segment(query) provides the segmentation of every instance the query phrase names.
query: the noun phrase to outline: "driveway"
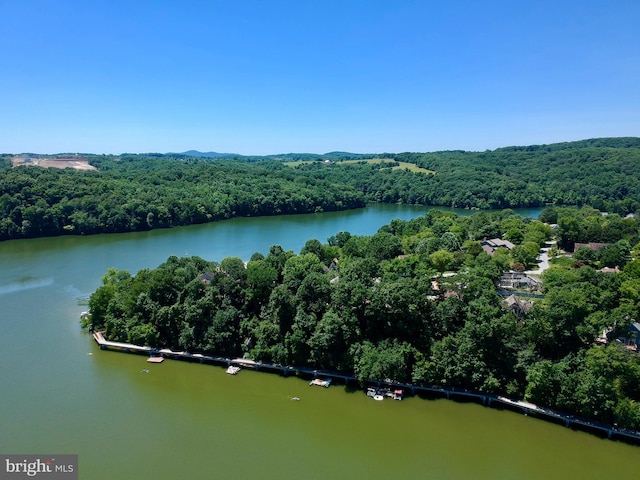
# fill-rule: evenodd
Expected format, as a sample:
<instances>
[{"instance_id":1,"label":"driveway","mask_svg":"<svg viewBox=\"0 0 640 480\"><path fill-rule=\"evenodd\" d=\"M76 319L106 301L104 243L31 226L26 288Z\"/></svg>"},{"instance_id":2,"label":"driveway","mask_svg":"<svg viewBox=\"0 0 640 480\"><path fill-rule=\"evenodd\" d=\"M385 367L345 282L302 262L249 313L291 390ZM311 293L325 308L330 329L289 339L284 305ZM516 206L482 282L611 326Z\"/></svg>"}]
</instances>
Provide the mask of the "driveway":
<instances>
[{"instance_id":1,"label":"driveway","mask_svg":"<svg viewBox=\"0 0 640 480\"><path fill-rule=\"evenodd\" d=\"M556 240L547 243L551 246L542 248L540 253L537 259L538 265L537 269L525 271L526 274L534 274L539 275L549 268L549 257L548 253L551 248L556 244Z\"/></svg>"}]
</instances>

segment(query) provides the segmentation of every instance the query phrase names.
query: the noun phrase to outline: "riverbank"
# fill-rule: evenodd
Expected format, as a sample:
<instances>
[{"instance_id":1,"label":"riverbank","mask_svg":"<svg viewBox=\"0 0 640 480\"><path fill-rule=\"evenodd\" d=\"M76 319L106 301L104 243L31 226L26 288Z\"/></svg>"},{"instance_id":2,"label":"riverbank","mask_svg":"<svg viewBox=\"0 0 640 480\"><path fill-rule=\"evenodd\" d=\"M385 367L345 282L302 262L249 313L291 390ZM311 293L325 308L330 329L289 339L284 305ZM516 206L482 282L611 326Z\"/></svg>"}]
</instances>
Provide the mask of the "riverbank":
<instances>
[{"instance_id":1,"label":"riverbank","mask_svg":"<svg viewBox=\"0 0 640 480\"><path fill-rule=\"evenodd\" d=\"M515 411L547 421L615 440L619 440L636 445L640 445L640 432L629 430L579 417L540 406L524 401L477 391L447 387L418 385L394 382L368 382L369 384L384 385L393 390L400 389L413 395L445 398L450 400L478 402L487 407L500 408ZM157 358L164 358L215 365L240 367L280 374L284 376L294 375L300 377L322 378L340 380L347 386L352 383L360 383L355 376L339 372L320 370L311 368L281 365L241 358L233 358L180 351L174 351L168 348L160 349L120 342L113 342L105 339L102 331L94 331L92 337L102 350L113 350L128 353L148 355L150 359Z\"/></svg>"}]
</instances>

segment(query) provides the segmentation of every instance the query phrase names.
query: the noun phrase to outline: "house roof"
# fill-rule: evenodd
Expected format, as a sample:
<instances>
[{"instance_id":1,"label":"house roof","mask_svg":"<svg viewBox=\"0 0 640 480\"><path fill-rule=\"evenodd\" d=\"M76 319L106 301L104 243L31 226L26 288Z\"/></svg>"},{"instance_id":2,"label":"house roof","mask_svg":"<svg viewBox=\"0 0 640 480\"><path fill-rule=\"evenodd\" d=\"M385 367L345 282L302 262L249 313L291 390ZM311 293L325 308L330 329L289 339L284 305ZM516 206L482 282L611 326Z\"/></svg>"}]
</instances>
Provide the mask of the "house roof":
<instances>
[{"instance_id":1,"label":"house roof","mask_svg":"<svg viewBox=\"0 0 640 480\"><path fill-rule=\"evenodd\" d=\"M518 303L518 298L513 294L503 300L503 302L507 304L508 306L512 306Z\"/></svg>"},{"instance_id":2,"label":"house roof","mask_svg":"<svg viewBox=\"0 0 640 480\"><path fill-rule=\"evenodd\" d=\"M210 282L213 278L213 274L211 273L201 273L198 278L203 281L206 282Z\"/></svg>"},{"instance_id":3,"label":"house roof","mask_svg":"<svg viewBox=\"0 0 640 480\"><path fill-rule=\"evenodd\" d=\"M534 283L542 283L541 279L529 275L523 272L514 270L507 271L502 274L502 278L507 279L514 279L526 281L528 280Z\"/></svg>"},{"instance_id":4,"label":"house roof","mask_svg":"<svg viewBox=\"0 0 640 480\"><path fill-rule=\"evenodd\" d=\"M494 250L495 249L488 245L482 245L482 249L488 254L493 256Z\"/></svg>"},{"instance_id":5,"label":"house roof","mask_svg":"<svg viewBox=\"0 0 640 480\"><path fill-rule=\"evenodd\" d=\"M494 238L492 239L485 240L481 242L481 246L488 246L494 250L500 247L506 248L510 250L516 246L512 242L498 238Z\"/></svg>"},{"instance_id":6,"label":"house roof","mask_svg":"<svg viewBox=\"0 0 640 480\"><path fill-rule=\"evenodd\" d=\"M533 304L531 301L523 300L519 298L514 294L513 294L503 300L504 303L510 308L516 308L526 313L532 308Z\"/></svg>"},{"instance_id":7,"label":"house roof","mask_svg":"<svg viewBox=\"0 0 640 480\"><path fill-rule=\"evenodd\" d=\"M620 273L620 269L616 266L615 268L608 267L604 267L601 269L597 270L598 272L607 273Z\"/></svg>"}]
</instances>

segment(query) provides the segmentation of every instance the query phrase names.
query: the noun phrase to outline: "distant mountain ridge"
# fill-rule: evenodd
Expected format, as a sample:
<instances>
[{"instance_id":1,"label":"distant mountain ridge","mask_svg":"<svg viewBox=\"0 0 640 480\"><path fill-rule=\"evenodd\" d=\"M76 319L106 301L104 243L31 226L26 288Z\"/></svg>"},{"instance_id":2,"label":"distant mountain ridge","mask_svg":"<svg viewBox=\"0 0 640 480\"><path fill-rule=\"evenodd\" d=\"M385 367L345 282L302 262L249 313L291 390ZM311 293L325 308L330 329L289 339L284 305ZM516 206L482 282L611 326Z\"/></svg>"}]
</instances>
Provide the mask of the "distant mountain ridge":
<instances>
[{"instance_id":1,"label":"distant mountain ridge","mask_svg":"<svg viewBox=\"0 0 640 480\"><path fill-rule=\"evenodd\" d=\"M196 150L191 150L179 153L168 153L164 155L178 155L194 157L213 158L230 157L271 158L286 159L294 158L299 159L304 158L309 159L332 158L352 158L369 157L373 154L365 154L339 151L335 151L322 154L312 153L288 153L261 155L243 155L235 153L203 152Z\"/></svg>"},{"instance_id":2,"label":"distant mountain ridge","mask_svg":"<svg viewBox=\"0 0 640 480\"><path fill-rule=\"evenodd\" d=\"M184 152L178 154L180 155L195 157L204 157L209 158L226 157L239 156L239 154L231 153L207 152L202 152L195 150L191 150Z\"/></svg>"},{"instance_id":3,"label":"distant mountain ridge","mask_svg":"<svg viewBox=\"0 0 640 480\"><path fill-rule=\"evenodd\" d=\"M600 137L581 140L544 144L519 145L499 147L492 150L479 151L469 150L443 150L426 152L414 151L375 153L357 153L342 151L333 151L321 154L315 153L288 153L257 155L245 155L236 153L204 152L196 150L190 150L179 153L175 152L159 153L135 153L105 154L109 156L119 157L123 156L156 157L172 156L210 158L232 158L255 159L283 160L356 159L363 159L375 157L391 158L395 155L408 154L478 153L495 152L552 152L564 150L587 148L608 148L629 149L640 148L640 137ZM73 156L77 155L87 157L100 156L95 153L41 153L25 152L18 154L5 152L0 154L1 158L16 155L40 157Z\"/></svg>"},{"instance_id":4,"label":"distant mountain ridge","mask_svg":"<svg viewBox=\"0 0 640 480\"><path fill-rule=\"evenodd\" d=\"M497 147L493 152L514 152L555 151L593 147L594 148L640 148L640 137L602 137L582 140L547 144ZM377 154L367 153L357 153L341 151L334 151L321 154L313 153L287 153L260 155L243 155L235 153L201 152L194 149L176 154L168 153L164 155L179 155L195 157L212 158L230 157L257 158L280 160L348 159L369 158L376 156L384 157L395 155L390 152ZM443 153L448 152L471 153L478 153L473 151L457 150L429 152L404 152L408 153Z\"/></svg>"}]
</instances>

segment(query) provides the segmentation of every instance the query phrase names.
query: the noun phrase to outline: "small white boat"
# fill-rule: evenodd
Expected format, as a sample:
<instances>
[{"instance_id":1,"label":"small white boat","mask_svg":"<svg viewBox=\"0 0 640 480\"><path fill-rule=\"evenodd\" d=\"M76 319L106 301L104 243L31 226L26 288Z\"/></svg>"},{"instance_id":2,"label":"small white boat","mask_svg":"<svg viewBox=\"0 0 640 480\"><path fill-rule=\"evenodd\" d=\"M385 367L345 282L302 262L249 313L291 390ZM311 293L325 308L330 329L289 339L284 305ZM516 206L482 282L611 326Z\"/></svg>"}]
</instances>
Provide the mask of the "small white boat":
<instances>
[{"instance_id":1,"label":"small white boat","mask_svg":"<svg viewBox=\"0 0 640 480\"><path fill-rule=\"evenodd\" d=\"M377 394L373 396L373 399L377 401L381 401L384 400L384 396L379 394Z\"/></svg>"},{"instance_id":2,"label":"small white boat","mask_svg":"<svg viewBox=\"0 0 640 480\"><path fill-rule=\"evenodd\" d=\"M237 366L233 365L231 365L227 368L226 373L231 375L235 375L239 372L241 368Z\"/></svg>"}]
</instances>

